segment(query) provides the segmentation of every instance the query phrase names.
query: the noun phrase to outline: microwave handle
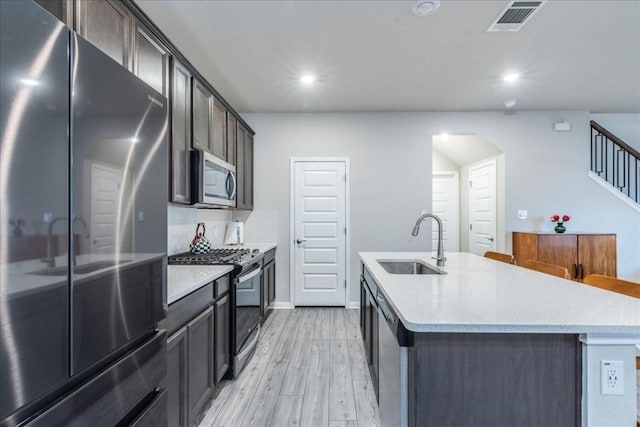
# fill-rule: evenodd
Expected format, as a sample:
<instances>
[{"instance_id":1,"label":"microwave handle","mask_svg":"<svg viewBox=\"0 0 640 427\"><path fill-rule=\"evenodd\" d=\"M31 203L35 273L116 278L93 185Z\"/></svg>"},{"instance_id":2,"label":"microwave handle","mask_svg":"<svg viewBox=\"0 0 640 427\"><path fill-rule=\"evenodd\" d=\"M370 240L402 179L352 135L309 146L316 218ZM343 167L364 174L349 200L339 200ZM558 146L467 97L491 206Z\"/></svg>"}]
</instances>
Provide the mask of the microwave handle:
<instances>
[{"instance_id":1,"label":"microwave handle","mask_svg":"<svg viewBox=\"0 0 640 427\"><path fill-rule=\"evenodd\" d=\"M237 183L236 176L234 172L229 172L229 176L231 179L232 188L230 192L231 192L230 199L233 200L235 199L236 193L236 189Z\"/></svg>"}]
</instances>

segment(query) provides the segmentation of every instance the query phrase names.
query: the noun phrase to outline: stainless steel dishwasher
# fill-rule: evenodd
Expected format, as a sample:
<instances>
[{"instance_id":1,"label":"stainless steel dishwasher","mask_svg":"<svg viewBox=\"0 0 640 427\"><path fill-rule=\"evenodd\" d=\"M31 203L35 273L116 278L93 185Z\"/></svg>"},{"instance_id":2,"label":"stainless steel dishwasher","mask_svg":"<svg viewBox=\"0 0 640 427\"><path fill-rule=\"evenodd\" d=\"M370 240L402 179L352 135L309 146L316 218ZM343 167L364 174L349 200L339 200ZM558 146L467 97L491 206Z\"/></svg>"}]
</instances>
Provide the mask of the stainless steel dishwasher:
<instances>
[{"instance_id":1,"label":"stainless steel dishwasher","mask_svg":"<svg viewBox=\"0 0 640 427\"><path fill-rule=\"evenodd\" d=\"M376 297L378 301L379 359L379 409L382 422L382 426L395 427L408 427L408 347L400 346L397 336L398 327L400 323L399 319L387 302L383 294L378 290Z\"/></svg>"}]
</instances>

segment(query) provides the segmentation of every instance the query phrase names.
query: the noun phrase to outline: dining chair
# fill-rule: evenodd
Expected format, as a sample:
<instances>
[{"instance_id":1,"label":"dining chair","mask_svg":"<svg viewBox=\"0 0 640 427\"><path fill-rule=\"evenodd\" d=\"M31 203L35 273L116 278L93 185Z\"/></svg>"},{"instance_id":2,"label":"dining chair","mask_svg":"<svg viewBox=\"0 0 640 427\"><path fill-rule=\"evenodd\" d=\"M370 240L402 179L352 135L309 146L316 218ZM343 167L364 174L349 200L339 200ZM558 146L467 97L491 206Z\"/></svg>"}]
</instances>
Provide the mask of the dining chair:
<instances>
[{"instance_id":1,"label":"dining chair","mask_svg":"<svg viewBox=\"0 0 640 427\"><path fill-rule=\"evenodd\" d=\"M583 283L588 285L597 287L614 292L615 292L640 299L640 283L633 282L622 279L596 274L590 274L583 279Z\"/></svg>"},{"instance_id":2,"label":"dining chair","mask_svg":"<svg viewBox=\"0 0 640 427\"><path fill-rule=\"evenodd\" d=\"M484 257L498 261L510 264L514 264L515 266L516 262L514 255L506 254L492 251L488 251L484 253Z\"/></svg>"},{"instance_id":3,"label":"dining chair","mask_svg":"<svg viewBox=\"0 0 640 427\"><path fill-rule=\"evenodd\" d=\"M571 276L567 268L561 266L555 265L533 260L525 260L521 265L522 267L530 269L562 278L566 279L571 280Z\"/></svg>"}]
</instances>

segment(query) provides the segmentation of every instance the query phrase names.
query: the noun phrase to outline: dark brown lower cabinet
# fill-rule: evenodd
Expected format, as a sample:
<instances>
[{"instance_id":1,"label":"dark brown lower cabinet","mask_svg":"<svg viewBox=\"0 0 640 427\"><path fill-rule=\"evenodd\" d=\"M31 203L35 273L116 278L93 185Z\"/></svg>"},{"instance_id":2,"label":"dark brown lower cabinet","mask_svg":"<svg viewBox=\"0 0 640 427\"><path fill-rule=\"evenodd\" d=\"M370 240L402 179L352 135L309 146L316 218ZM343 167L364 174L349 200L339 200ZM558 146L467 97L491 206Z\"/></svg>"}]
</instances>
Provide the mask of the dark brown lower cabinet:
<instances>
[{"instance_id":1,"label":"dark brown lower cabinet","mask_svg":"<svg viewBox=\"0 0 640 427\"><path fill-rule=\"evenodd\" d=\"M168 425L174 427L187 427L187 372L186 368L187 348L187 328L184 327L171 336L167 341L167 401Z\"/></svg>"},{"instance_id":2,"label":"dark brown lower cabinet","mask_svg":"<svg viewBox=\"0 0 640 427\"><path fill-rule=\"evenodd\" d=\"M378 353L379 349L378 312L376 300L374 293L364 276L361 280L361 328L363 335L363 343L366 357L376 397L378 397L379 354ZM377 290L377 288L374 283L370 284Z\"/></svg>"},{"instance_id":3,"label":"dark brown lower cabinet","mask_svg":"<svg viewBox=\"0 0 640 427\"><path fill-rule=\"evenodd\" d=\"M261 310L262 322L264 322L271 312L273 308L273 304L275 299L275 261L265 262L263 267L261 285Z\"/></svg>"},{"instance_id":4,"label":"dark brown lower cabinet","mask_svg":"<svg viewBox=\"0 0 640 427\"><path fill-rule=\"evenodd\" d=\"M214 312L213 307L210 307L197 317L187 324L187 359L188 367L187 371L188 381L187 397L188 407L188 425L194 425L195 424L204 407L208 402L212 395L214 387Z\"/></svg>"},{"instance_id":5,"label":"dark brown lower cabinet","mask_svg":"<svg viewBox=\"0 0 640 427\"><path fill-rule=\"evenodd\" d=\"M214 309L210 306L185 326L173 334L167 341L167 401L168 425L173 427L192 426L197 422L202 410L212 396L214 383Z\"/></svg>"},{"instance_id":6,"label":"dark brown lower cabinet","mask_svg":"<svg viewBox=\"0 0 640 427\"><path fill-rule=\"evenodd\" d=\"M408 348L409 426L534 426L577 427L581 426L581 345L576 335L560 334L416 333L414 346Z\"/></svg>"},{"instance_id":7,"label":"dark brown lower cabinet","mask_svg":"<svg viewBox=\"0 0 640 427\"><path fill-rule=\"evenodd\" d=\"M215 383L218 384L223 378L229 369L231 355L230 352L230 299L228 294L217 300L215 304Z\"/></svg>"},{"instance_id":8,"label":"dark brown lower cabinet","mask_svg":"<svg viewBox=\"0 0 640 427\"><path fill-rule=\"evenodd\" d=\"M407 366L406 380L408 427L455 426L493 427L498 426L532 426L581 427L582 371L582 347L578 335L549 333L422 333L407 331L400 322L392 332L405 345ZM381 410L387 409L387 420L394 418L392 409L401 404L399 398L402 381L400 377L401 357L392 357L400 347L392 348L384 337L387 333L383 331L383 347L379 346L378 319L382 328L389 327L377 305L378 285L367 269L363 265L360 292L361 326L364 348L376 396L379 400L379 390L383 391L383 398L398 397L398 402L382 401ZM395 384L396 388L380 387L379 378L387 386Z\"/></svg>"},{"instance_id":9,"label":"dark brown lower cabinet","mask_svg":"<svg viewBox=\"0 0 640 427\"><path fill-rule=\"evenodd\" d=\"M171 335L167 341L167 407L168 427L187 427L198 423L214 394L214 385L219 383L228 372L231 360L231 322L230 275L219 278L169 305L168 316L159 325Z\"/></svg>"},{"instance_id":10,"label":"dark brown lower cabinet","mask_svg":"<svg viewBox=\"0 0 640 427\"><path fill-rule=\"evenodd\" d=\"M276 265L275 260L271 265L269 271L268 294L268 303L270 307L273 307L275 300L276 277Z\"/></svg>"}]
</instances>

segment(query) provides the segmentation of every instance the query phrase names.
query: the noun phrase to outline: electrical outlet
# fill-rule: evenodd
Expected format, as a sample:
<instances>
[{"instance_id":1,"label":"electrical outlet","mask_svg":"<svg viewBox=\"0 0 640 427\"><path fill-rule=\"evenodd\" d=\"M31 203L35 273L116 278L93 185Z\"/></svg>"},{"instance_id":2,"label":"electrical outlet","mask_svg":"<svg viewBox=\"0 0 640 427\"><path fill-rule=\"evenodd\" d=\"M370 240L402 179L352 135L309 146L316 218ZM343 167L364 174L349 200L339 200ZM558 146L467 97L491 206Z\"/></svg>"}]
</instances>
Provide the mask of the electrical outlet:
<instances>
[{"instance_id":1,"label":"electrical outlet","mask_svg":"<svg viewBox=\"0 0 640 427\"><path fill-rule=\"evenodd\" d=\"M601 394L606 395L624 395L624 362L619 360L601 360Z\"/></svg>"},{"instance_id":2,"label":"electrical outlet","mask_svg":"<svg viewBox=\"0 0 640 427\"><path fill-rule=\"evenodd\" d=\"M518 219L522 220L526 220L528 217L528 211L526 210L518 210Z\"/></svg>"}]
</instances>

